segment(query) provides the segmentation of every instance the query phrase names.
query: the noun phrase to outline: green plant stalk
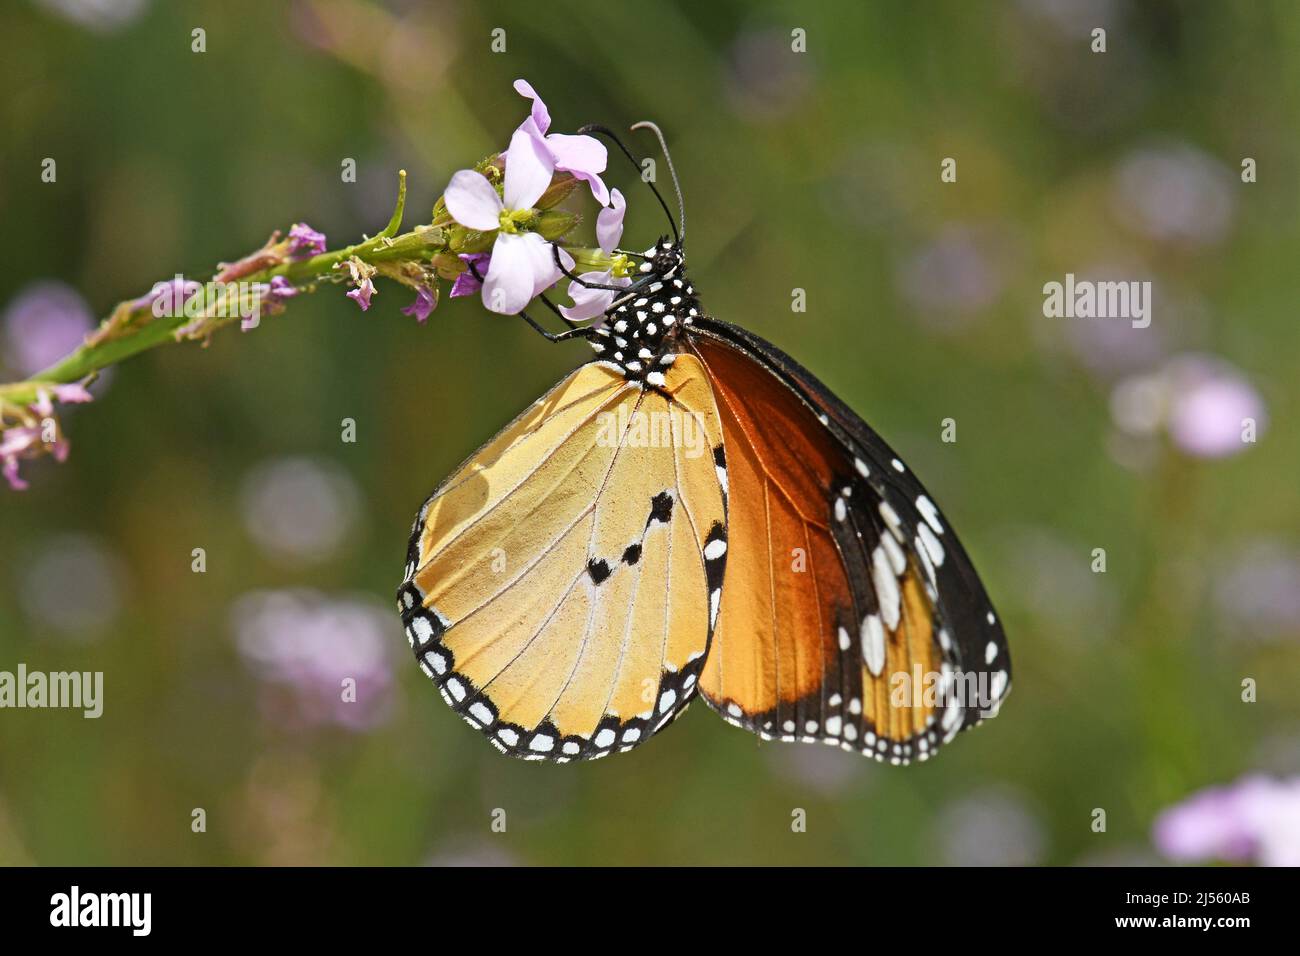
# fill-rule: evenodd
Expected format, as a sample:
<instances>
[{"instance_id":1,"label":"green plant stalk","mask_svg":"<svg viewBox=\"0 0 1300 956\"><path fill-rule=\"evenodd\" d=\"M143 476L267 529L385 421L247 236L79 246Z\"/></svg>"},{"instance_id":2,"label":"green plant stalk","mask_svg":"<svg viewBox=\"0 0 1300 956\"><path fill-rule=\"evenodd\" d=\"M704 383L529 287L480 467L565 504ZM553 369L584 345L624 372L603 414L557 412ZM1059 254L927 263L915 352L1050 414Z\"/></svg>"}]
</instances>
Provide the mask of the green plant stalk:
<instances>
[{"instance_id":1,"label":"green plant stalk","mask_svg":"<svg viewBox=\"0 0 1300 956\"><path fill-rule=\"evenodd\" d=\"M451 221L446 219L399 235L406 195L406 172L400 171L397 206L383 231L361 242L301 260L282 262L276 265L236 275L241 282L266 283L279 274L303 292L314 292L321 282L339 283L347 274L336 267L354 257L370 265L388 262L426 260L435 254L463 250L462 242L456 242L447 226ZM6 406L24 406L36 401L38 391L53 385L84 381L101 370L156 347L183 340L175 333L194 319L188 315L154 317L148 304L125 313L121 306L99 326L104 331L113 320L127 325L123 331L98 341L88 340L63 358L24 381L0 385L0 411ZM577 248L569 250L582 268L599 268L603 258L608 268L608 258L598 249ZM209 327L210 331L236 320L238 316L214 320ZM141 315L147 319L137 326L129 324ZM235 275L223 280L220 273L213 281L234 281Z\"/></svg>"}]
</instances>

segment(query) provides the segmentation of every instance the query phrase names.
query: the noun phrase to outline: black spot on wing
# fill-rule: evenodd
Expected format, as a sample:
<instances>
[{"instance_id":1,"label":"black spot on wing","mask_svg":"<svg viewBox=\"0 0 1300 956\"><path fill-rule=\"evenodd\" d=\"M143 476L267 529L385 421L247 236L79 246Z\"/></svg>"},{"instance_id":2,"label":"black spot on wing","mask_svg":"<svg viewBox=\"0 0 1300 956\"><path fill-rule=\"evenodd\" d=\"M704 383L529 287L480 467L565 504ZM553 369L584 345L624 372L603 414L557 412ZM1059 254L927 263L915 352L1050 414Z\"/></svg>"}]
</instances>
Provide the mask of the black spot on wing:
<instances>
[{"instance_id":1,"label":"black spot on wing","mask_svg":"<svg viewBox=\"0 0 1300 956\"><path fill-rule=\"evenodd\" d=\"M651 502L651 512L646 526L656 521L663 523L669 523L674 503L673 495L665 491L655 495Z\"/></svg>"},{"instance_id":2,"label":"black spot on wing","mask_svg":"<svg viewBox=\"0 0 1300 956\"><path fill-rule=\"evenodd\" d=\"M594 584L599 585L610 576L611 570L607 562L603 559L593 559L588 562L587 569Z\"/></svg>"}]
</instances>

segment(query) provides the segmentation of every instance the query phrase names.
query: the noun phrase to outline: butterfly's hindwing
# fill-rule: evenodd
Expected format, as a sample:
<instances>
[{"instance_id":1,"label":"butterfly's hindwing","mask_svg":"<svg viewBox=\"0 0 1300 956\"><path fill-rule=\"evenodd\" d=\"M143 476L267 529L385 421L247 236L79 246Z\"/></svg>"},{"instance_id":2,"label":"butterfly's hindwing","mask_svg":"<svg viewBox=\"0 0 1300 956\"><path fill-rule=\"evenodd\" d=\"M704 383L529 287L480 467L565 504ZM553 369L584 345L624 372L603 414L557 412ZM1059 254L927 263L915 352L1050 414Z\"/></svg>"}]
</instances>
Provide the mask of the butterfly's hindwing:
<instances>
[{"instance_id":1,"label":"butterfly's hindwing","mask_svg":"<svg viewBox=\"0 0 1300 956\"><path fill-rule=\"evenodd\" d=\"M705 699L727 719L769 738L825 741L896 763L927 759L943 743L996 707L1009 689L1010 665L1002 630L965 552L922 487L887 445L797 363L751 333L713 320L699 320L691 345L709 371L722 420L732 496L746 507L732 509L729 536L732 553L724 586L722 614L701 682Z\"/></svg>"},{"instance_id":2,"label":"butterfly's hindwing","mask_svg":"<svg viewBox=\"0 0 1300 956\"><path fill-rule=\"evenodd\" d=\"M408 578L399 591L399 605L415 655L450 705L503 752L529 759L567 760L599 757L640 744L679 715L697 691L725 567L727 544L725 503L716 470L722 435L710 392L698 363L687 355L665 372L665 388L646 388L599 361L580 368L468 460L430 497L417 519L408 553Z\"/></svg>"}]
</instances>

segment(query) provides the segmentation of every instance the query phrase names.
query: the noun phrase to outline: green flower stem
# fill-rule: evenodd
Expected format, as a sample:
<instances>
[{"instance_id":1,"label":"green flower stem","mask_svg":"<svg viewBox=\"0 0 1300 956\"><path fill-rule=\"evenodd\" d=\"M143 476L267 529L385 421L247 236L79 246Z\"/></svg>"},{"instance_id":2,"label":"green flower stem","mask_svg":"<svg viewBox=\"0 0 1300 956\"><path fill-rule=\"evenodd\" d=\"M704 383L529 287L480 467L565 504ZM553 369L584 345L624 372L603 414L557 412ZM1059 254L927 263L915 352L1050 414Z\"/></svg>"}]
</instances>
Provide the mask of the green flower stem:
<instances>
[{"instance_id":1,"label":"green flower stem","mask_svg":"<svg viewBox=\"0 0 1300 956\"><path fill-rule=\"evenodd\" d=\"M446 217L399 235L406 196L406 172L400 171L397 205L384 231L361 242L301 260L283 261L257 269L268 253L273 261L283 257L269 249L225 267L211 281L263 283L282 275L302 292L314 292L320 284L344 282L349 271L338 267L353 258L370 265L397 262L426 262L435 255L463 251L468 237L474 245L490 248L491 233L483 237L486 242L474 243L472 237L480 234L454 234L452 222ZM0 385L0 412L10 405L20 407L35 402L41 387L84 381L101 370L153 348L185 339L179 331L194 321L193 315L154 317L150 304L131 309L131 301L123 302L100 324L99 332L62 359L24 381ZM609 268L610 258L598 249L570 248L581 270ZM211 332L239 319L235 316L211 319L202 331Z\"/></svg>"}]
</instances>

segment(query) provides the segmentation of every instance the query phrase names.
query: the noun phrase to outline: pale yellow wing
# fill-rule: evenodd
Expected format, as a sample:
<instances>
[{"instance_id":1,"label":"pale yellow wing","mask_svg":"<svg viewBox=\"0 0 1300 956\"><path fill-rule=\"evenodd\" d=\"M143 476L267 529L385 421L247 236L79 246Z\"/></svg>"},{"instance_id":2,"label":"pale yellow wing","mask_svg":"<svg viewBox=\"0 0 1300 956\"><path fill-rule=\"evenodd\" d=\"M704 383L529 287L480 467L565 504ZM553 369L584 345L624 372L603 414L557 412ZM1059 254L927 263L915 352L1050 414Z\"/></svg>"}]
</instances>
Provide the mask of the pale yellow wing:
<instances>
[{"instance_id":1,"label":"pale yellow wing","mask_svg":"<svg viewBox=\"0 0 1300 956\"><path fill-rule=\"evenodd\" d=\"M462 465L423 505L413 531L399 605L415 656L451 706L502 751L530 759L594 758L641 743L672 720L694 696L718 607L726 549L725 496L720 477L721 424L703 368L694 356L678 356L658 389L627 381L614 367L597 361L576 370Z\"/></svg>"}]
</instances>

